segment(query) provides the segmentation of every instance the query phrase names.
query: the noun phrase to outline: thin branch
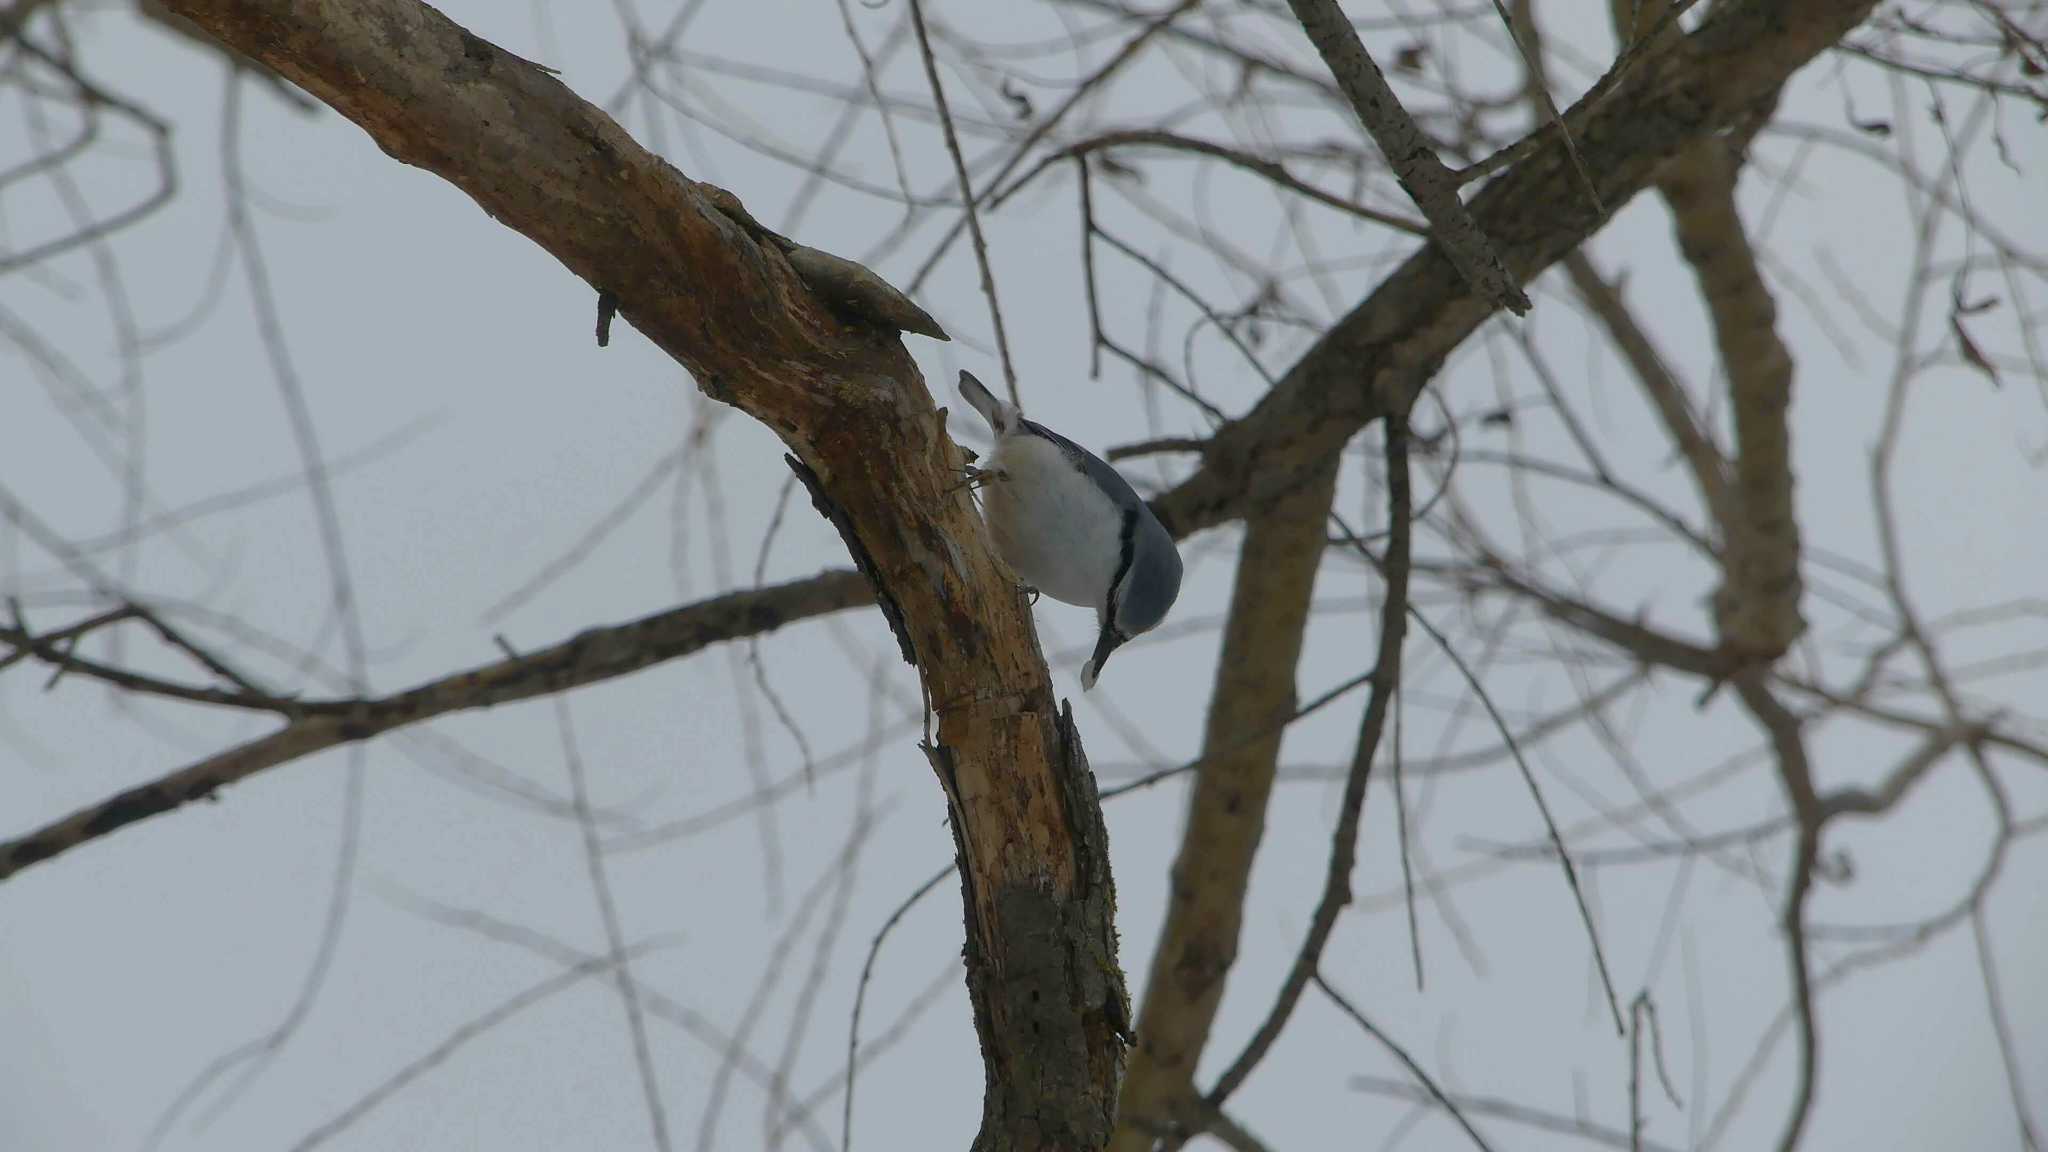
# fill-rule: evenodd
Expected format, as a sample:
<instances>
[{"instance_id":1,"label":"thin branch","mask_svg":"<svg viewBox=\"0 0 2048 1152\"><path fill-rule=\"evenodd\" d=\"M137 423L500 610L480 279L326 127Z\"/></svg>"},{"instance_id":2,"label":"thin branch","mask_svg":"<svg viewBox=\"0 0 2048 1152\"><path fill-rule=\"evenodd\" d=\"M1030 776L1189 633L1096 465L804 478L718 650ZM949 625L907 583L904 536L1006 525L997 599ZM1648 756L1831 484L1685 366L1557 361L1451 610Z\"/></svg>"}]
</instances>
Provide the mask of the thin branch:
<instances>
[{"instance_id":1,"label":"thin branch","mask_svg":"<svg viewBox=\"0 0 2048 1152\"><path fill-rule=\"evenodd\" d=\"M851 1134L858 1062L860 1021L874 967L883 943L909 911L945 879L956 872L955 866L950 864L935 873L914 890L892 911L871 941L859 978L848 1031L847 1067L842 1116L842 1132L840 1152L852 1152Z\"/></svg>"},{"instance_id":2,"label":"thin branch","mask_svg":"<svg viewBox=\"0 0 2048 1152\"><path fill-rule=\"evenodd\" d=\"M1493 1117L1539 1131L1580 1138L1624 1152L1679 1152L1670 1146L1643 1141L1638 1149L1625 1132L1507 1100L1464 1093L1447 1094L1443 1097L1469 1114ZM1404 1081L1355 1075L1349 1085L1355 1090L1443 1108L1441 1100L1426 1088Z\"/></svg>"},{"instance_id":3,"label":"thin branch","mask_svg":"<svg viewBox=\"0 0 2048 1152\"><path fill-rule=\"evenodd\" d=\"M0 668L18 662L27 655L51 666L57 676L70 673L95 679L121 690L185 702L274 713L292 718L303 713L306 706L293 699L238 688L226 689L192 685L138 672L75 654L77 639L90 630L77 627L49 636L34 635L22 618L16 602L14 621L0 626L0 640L12 650L0 657ZM145 619L141 608L133 606L123 612L121 619Z\"/></svg>"},{"instance_id":4,"label":"thin branch","mask_svg":"<svg viewBox=\"0 0 2048 1152\"><path fill-rule=\"evenodd\" d=\"M1790 1112L1778 1144L1779 1152L1795 1152L1811 1113L1817 1076L1819 1042L1812 963L1807 941L1806 908L1818 862L1825 815L1814 787L1800 720L1773 697L1757 672L1749 670L1734 680L1742 700L1771 739L1782 779L1799 828L1789 887L1781 917L1792 994L1791 1012L1799 1042L1797 1073Z\"/></svg>"},{"instance_id":5,"label":"thin branch","mask_svg":"<svg viewBox=\"0 0 2048 1152\"><path fill-rule=\"evenodd\" d=\"M1430 222L1434 240L1476 293L1518 315L1527 312L1532 305L1458 194L1458 179L1448 170L1387 83L1336 0L1289 0L1289 5L1404 188Z\"/></svg>"},{"instance_id":6,"label":"thin branch","mask_svg":"<svg viewBox=\"0 0 2048 1152\"><path fill-rule=\"evenodd\" d=\"M1226 1145L1234 1152L1272 1152L1271 1148L1241 1123L1225 1113L1216 1112L1207 1119L1207 1133Z\"/></svg>"},{"instance_id":7,"label":"thin branch","mask_svg":"<svg viewBox=\"0 0 2048 1152\"><path fill-rule=\"evenodd\" d=\"M1659 415L1699 489L1703 503L1716 524L1726 524L1735 513L1729 491L1726 460L1699 419L1684 388L1628 306L1620 287L1602 275L1583 248L1570 253L1562 262L1576 292L1602 324Z\"/></svg>"},{"instance_id":8,"label":"thin branch","mask_svg":"<svg viewBox=\"0 0 2048 1152\"><path fill-rule=\"evenodd\" d=\"M1429 236L1428 223L1370 207L1330 193L1293 175L1281 163L1217 143L1161 129L1128 129L1101 133L1057 150L1020 176L989 202L992 210L1063 159L1085 157L1093 153L1128 147L1149 147L1210 157L1225 162L1336 211L1416 236Z\"/></svg>"},{"instance_id":9,"label":"thin branch","mask_svg":"<svg viewBox=\"0 0 2048 1152\"><path fill-rule=\"evenodd\" d=\"M570 708L565 696L554 697L563 753L566 762L590 881L606 937L609 972L615 982L628 1025L636 1065L648 1113L652 1137L659 1152L669 1152L672 1147L658 1077L655 1070L637 985L632 973L623 929L604 863L590 803L585 768L577 743Z\"/></svg>"},{"instance_id":10,"label":"thin branch","mask_svg":"<svg viewBox=\"0 0 2048 1152\"><path fill-rule=\"evenodd\" d=\"M909 0L909 9L924 68L933 96L948 153L951 159L979 272L981 288L988 303L997 347L1010 401L1014 405L1021 405L1018 385L972 184L959 143L930 41L921 0Z\"/></svg>"},{"instance_id":11,"label":"thin branch","mask_svg":"<svg viewBox=\"0 0 2048 1152\"><path fill-rule=\"evenodd\" d=\"M609 957L580 949L538 929L504 919L473 907L458 907L426 897L395 883L374 878L369 882L376 893L396 907L433 923L449 926L492 942L510 945L567 969L590 964L604 965ZM830 1140L800 1102L785 1094L777 1095L771 1070L753 1053L744 1049L729 1035L697 1011L664 994L657 987L636 981L637 994L649 1015L673 1027L714 1055L734 1060L743 1075L777 1104L786 1123L800 1127L812 1148L824 1152L831 1149Z\"/></svg>"},{"instance_id":12,"label":"thin branch","mask_svg":"<svg viewBox=\"0 0 2048 1152\"><path fill-rule=\"evenodd\" d=\"M1540 81L1546 72L1540 59L1541 45L1530 24L1518 22L1501 0L1492 0L1493 6L1517 51L1536 82L1529 86L1539 111L1561 139L1575 173L1595 212L1604 216L1607 212L1569 129L1552 99L1547 82ZM1529 7L1527 0L1517 2L1517 11L1526 15Z\"/></svg>"},{"instance_id":13,"label":"thin branch","mask_svg":"<svg viewBox=\"0 0 2048 1152\"><path fill-rule=\"evenodd\" d=\"M1312 977L1313 983L1347 1016L1392 1054L1429 1093L1439 1106L1448 1112L1476 1146L1486 1152L1493 1151L1460 1108L1421 1067L1406 1050L1383 1032L1317 972Z\"/></svg>"},{"instance_id":14,"label":"thin branch","mask_svg":"<svg viewBox=\"0 0 2048 1152\"><path fill-rule=\"evenodd\" d=\"M1973 904L1970 917L1973 941L1988 1013L2011 1097L2023 1152L2041 1152L2043 1145L2032 1124L2020 1058L2012 1031L2011 1018L2004 1008L1989 930L1981 904Z\"/></svg>"},{"instance_id":15,"label":"thin branch","mask_svg":"<svg viewBox=\"0 0 2048 1152\"><path fill-rule=\"evenodd\" d=\"M1412 864L1413 851L1410 844L1410 821L1405 794L1404 717L1403 698L1397 690L1394 703L1394 729L1393 758L1397 849L1401 864L1402 884L1413 971L1418 995L1424 992L1425 978Z\"/></svg>"},{"instance_id":16,"label":"thin branch","mask_svg":"<svg viewBox=\"0 0 2048 1152\"><path fill-rule=\"evenodd\" d=\"M1095 262L1094 244L1098 231L1094 215L1092 180L1086 157L1077 157L1075 162L1081 221L1081 262L1090 334L1089 357L1091 380L1100 378L1104 328L1102 322ZM1118 459L1113 451L1110 460Z\"/></svg>"},{"instance_id":17,"label":"thin branch","mask_svg":"<svg viewBox=\"0 0 2048 1152\"><path fill-rule=\"evenodd\" d=\"M979 198L986 199L1010 176L1037 145L1061 123L1082 101L1108 84L1161 31L1170 27L1184 14L1201 4L1202 0L1178 0L1175 4L1153 16L1100 67L1074 85L1066 99L1047 116L1038 121L991 176ZM906 285L912 294L919 291L932 270L964 229L968 218L963 216L951 226Z\"/></svg>"},{"instance_id":18,"label":"thin branch","mask_svg":"<svg viewBox=\"0 0 2048 1152\"><path fill-rule=\"evenodd\" d=\"M469 670L385 697L300 704L301 717L278 731L208 757L0 845L0 882L28 867L144 819L168 812L262 771L328 748L357 742L448 713L530 699L626 675L721 642L775 629L792 622L872 601L872 587L856 572L829 572L818 577L715 598L614 627L590 630L551 648Z\"/></svg>"},{"instance_id":19,"label":"thin branch","mask_svg":"<svg viewBox=\"0 0 2048 1152\"><path fill-rule=\"evenodd\" d=\"M1448 640L1419 610L1411 608L1410 614L1424 631L1428 632L1471 687L1506 743L1533 798L1555 851L1588 938L1590 948L1617 1034L1625 1032L1617 995L1594 920L1574 863L1530 765L1522 754L1511 729L1476 674Z\"/></svg>"},{"instance_id":20,"label":"thin branch","mask_svg":"<svg viewBox=\"0 0 2048 1152\"><path fill-rule=\"evenodd\" d=\"M346 1108L299 1139L291 1147L291 1152L306 1152L323 1145L372 1112L404 1088L446 1062L467 1044L583 981L611 971L614 963L610 956L593 957L535 983L512 998L464 1023L438 1044L392 1074ZM675 943L670 937L636 943L625 951L629 959Z\"/></svg>"}]
</instances>

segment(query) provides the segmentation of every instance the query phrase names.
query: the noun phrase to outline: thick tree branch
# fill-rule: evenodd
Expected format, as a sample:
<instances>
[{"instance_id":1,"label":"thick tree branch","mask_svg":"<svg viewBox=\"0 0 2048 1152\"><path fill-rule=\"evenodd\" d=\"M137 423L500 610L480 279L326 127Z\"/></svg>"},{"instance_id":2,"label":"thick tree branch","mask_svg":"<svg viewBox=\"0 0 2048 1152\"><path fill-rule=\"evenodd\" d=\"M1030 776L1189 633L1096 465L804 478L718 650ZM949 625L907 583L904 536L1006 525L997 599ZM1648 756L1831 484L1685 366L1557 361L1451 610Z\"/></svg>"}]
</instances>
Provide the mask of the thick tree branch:
<instances>
[{"instance_id":1,"label":"thick tree branch","mask_svg":"<svg viewBox=\"0 0 2048 1152\"><path fill-rule=\"evenodd\" d=\"M1471 293L1445 256L1432 246L1418 251L1327 332L1258 404L1215 436L1200 470L1153 504L1177 536L1247 514L1289 488L1383 412L1380 395L1408 397L1425 384L1446 356L1495 312L1491 303ZM1696 32L1634 54L1625 75L1566 112L1565 121L1608 214L1618 211L1688 144L1739 124L1795 72L1868 16L1875 0L1732 0L1714 5ZM1593 234L1607 218L1592 211L1562 143L1552 141L1489 183L1469 204L1472 215L1516 278L1526 283Z\"/></svg>"},{"instance_id":2,"label":"thick tree branch","mask_svg":"<svg viewBox=\"0 0 2048 1152\"><path fill-rule=\"evenodd\" d=\"M142 820L174 810L266 769L448 714L531 699L627 675L728 640L765 633L789 623L874 601L872 588L857 573L841 571L765 588L735 593L659 613L628 624L589 630L551 648L489 664L387 696L351 701L310 701L299 704L301 715L276 732L193 763L0 846L0 882L29 866Z\"/></svg>"},{"instance_id":3,"label":"thick tree branch","mask_svg":"<svg viewBox=\"0 0 2048 1152\"><path fill-rule=\"evenodd\" d=\"M731 193L689 180L547 72L486 42L417 0L166 0L166 6L244 56L264 64L358 124L392 157L439 175L617 303L619 314L688 369L704 393L760 419L791 448L819 504L846 541L920 674L938 724L930 751L951 805L967 905L969 984L989 1078L978 1148L1097 1148L1108 1139L1127 1028L1111 918L1113 896L1101 823L1073 727L1060 721L1026 603L994 556L969 494L955 483L962 458L897 332L868 309L845 309L814 290L793 260L808 252L759 226Z\"/></svg>"},{"instance_id":4,"label":"thick tree branch","mask_svg":"<svg viewBox=\"0 0 2048 1152\"><path fill-rule=\"evenodd\" d=\"M1297 709L1295 676L1334 493L1336 468L1328 467L1297 492L1250 519L1242 548L1206 723L1203 752L1173 873L1167 913L1138 1017L1137 1043L1121 1093L1113 1152L1149 1152L1160 1132L1195 1128L1203 1109L1193 1079L1238 950L1249 876L1262 833L1286 721Z\"/></svg>"},{"instance_id":5,"label":"thick tree branch","mask_svg":"<svg viewBox=\"0 0 2048 1152\"><path fill-rule=\"evenodd\" d=\"M1323 888L1303 941L1265 1019L1204 1099L1209 1109L1216 1112L1248 1078L1272 1048L1318 967L1342 910L1352 902L1351 874L1355 864L1364 802L1370 774L1400 680L1403 645L1408 617L1413 505L1410 490L1407 409L1393 407L1384 425L1386 436L1388 539L1382 569L1385 591L1372 684L1342 796Z\"/></svg>"},{"instance_id":6,"label":"thick tree branch","mask_svg":"<svg viewBox=\"0 0 2048 1152\"><path fill-rule=\"evenodd\" d=\"M994 209L1062 161L1087 156L1094 153L1125 148L1155 148L1220 160L1342 213L1414 235L1429 235L1428 226L1412 219L1370 207L1336 195L1296 177L1280 162L1207 140L1161 129L1122 129L1090 136L1053 152L1010 184L990 205Z\"/></svg>"}]
</instances>

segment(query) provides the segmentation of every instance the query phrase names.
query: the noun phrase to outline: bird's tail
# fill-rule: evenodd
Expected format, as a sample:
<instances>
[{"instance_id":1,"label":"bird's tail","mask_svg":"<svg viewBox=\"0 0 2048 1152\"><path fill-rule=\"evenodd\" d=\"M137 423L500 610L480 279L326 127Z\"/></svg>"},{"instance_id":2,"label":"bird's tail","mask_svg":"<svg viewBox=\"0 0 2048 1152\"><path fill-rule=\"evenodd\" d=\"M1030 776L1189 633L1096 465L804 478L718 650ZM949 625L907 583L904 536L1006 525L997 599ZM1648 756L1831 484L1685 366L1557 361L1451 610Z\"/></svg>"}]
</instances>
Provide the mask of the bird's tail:
<instances>
[{"instance_id":1,"label":"bird's tail","mask_svg":"<svg viewBox=\"0 0 2048 1152\"><path fill-rule=\"evenodd\" d=\"M962 398L982 416L994 434L1000 437L1016 429L1021 422L1022 416L1018 409L993 395L972 373L962 370L960 374L959 389Z\"/></svg>"}]
</instances>

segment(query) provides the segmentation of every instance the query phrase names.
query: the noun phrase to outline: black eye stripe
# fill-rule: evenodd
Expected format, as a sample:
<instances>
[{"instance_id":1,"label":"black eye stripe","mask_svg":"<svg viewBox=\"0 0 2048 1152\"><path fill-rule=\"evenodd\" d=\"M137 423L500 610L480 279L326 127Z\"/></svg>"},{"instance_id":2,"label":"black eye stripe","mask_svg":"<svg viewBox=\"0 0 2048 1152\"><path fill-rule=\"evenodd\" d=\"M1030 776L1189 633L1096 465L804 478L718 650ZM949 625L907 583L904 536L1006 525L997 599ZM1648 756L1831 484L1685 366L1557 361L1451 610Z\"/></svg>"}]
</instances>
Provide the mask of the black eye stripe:
<instances>
[{"instance_id":1,"label":"black eye stripe","mask_svg":"<svg viewBox=\"0 0 2048 1152\"><path fill-rule=\"evenodd\" d=\"M1112 579L1107 607L1107 623L1114 628L1121 599L1121 587L1134 562L1135 538L1139 517L1135 510L1128 510L1123 515L1120 530L1120 551L1119 562Z\"/></svg>"}]
</instances>

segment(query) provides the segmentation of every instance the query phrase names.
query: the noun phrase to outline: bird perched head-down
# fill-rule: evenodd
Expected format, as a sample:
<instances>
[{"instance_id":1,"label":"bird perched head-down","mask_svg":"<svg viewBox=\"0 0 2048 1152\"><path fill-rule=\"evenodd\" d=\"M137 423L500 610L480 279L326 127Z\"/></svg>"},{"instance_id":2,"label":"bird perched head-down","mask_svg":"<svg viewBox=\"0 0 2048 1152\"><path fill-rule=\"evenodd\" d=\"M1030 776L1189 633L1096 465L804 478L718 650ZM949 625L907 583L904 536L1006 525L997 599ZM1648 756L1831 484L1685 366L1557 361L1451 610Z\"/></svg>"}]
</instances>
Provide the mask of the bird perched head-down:
<instances>
[{"instance_id":1,"label":"bird perched head-down","mask_svg":"<svg viewBox=\"0 0 2048 1152\"><path fill-rule=\"evenodd\" d=\"M1064 437L1024 417L1018 408L997 398L970 373L960 374L960 394L987 422L996 440L991 458L981 462L983 514L999 554L1023 581L1056 600L1097 610L1099 638L1081 674L1084 690L1092 688L1110 654L1121 644L1159 624L1177 598L1183 567L1172 537L1122 476L1106 462Z\"/></svg>"}]
</instances>

